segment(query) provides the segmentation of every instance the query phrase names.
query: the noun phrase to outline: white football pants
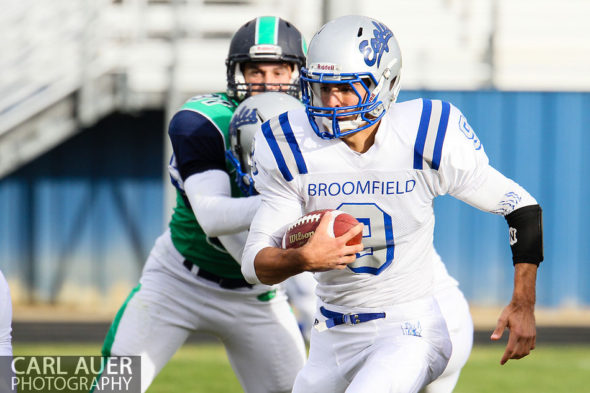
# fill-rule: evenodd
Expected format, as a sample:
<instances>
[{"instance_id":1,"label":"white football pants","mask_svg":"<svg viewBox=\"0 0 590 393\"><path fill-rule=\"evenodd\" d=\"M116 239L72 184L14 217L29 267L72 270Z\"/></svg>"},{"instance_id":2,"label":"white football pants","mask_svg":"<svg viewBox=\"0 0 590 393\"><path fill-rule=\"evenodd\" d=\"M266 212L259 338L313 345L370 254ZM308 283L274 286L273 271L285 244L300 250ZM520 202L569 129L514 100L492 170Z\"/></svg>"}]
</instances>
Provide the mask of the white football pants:
<instances>
[{"instance_id":1,"label":"white football pants","mask_svg":"<svg viewBox=\"0 0 590 393\"><path fill-rule=\"evenodd\" d=\"M367 393L415 393L437 377L444 371L451 353L451 344L446 325L434 298L426 298L384 309L361 309L349 310L331 305L323 305L328 310L344 314L348 313L385 312L387 317L353 325L339 325L321 332L315 329L312 330L309 359L295 381L294 393ZM319 311L315 317L321 322L327 320Z\"/></svg>"},{"instance_id":2,"label":"white football pants","mask_svg":"<svg viewBox=\"0 0 590 393\"><path fill-rule=\"evenodd\" d=\"M317 282L311 272L304 272L290 277L281 284L284 287L290 303L293 307L301 331L306 341L309 342L317 307L317 297L315 293Z\"/></svg>"},{"instance_id":3,"label":"white football pants","mask_svg":"<svg viewBox=\"0 0 590 393\"><path fill-rule=\"evenodd\" d=\"M296 373L303 367L305 360L305 346L295 318L283 290L279 288L274 298L266 299L264 295L271 287L259 285L252 288L224 289L212 282L194 275L183 266L183 258L174 247L168 231L157 239L144 268L140 283L120 310L106 339L103 353L115 356L140 355L142 363L142 393L147 389L155 377L192 332L209 333L219 338L226 348L229 360L245 392L250 393L266 393L291 392Z\"/></svg>"},{"instance_id":4,"label":"white football pants","mask_svg":"<svg viewBox=\"0 0 590 393\"><path fill-rule=\"evenodd\" d=\"M468 303L459 288L453 285L439 290L434 295L447 325L452 344L452 354L445 370L439 377L424 388L421 392L428 393L452 393L457 383L462 369L470 355L473 343L473 333L474 329ZM306 272L290 278L284 282L289 301L294 307L299 325L302 330L307 341L311 333L311 326L315 317L317 298L314 291L316 283L312 273Z\"/></svg>"},{"instance_id":5,"label":"white football pants","mask_svg":"<svg viewBox=\"0 0 590 393\"><path fill-rule=\"evenodd\" d=\"M11 337L12 325L12 303L8 284L2 272L0 270L0 356L12 356L12 341Z\"/></svg>"},{"instance_id":6,"label":"white football pants","mask_svg":"<svg viewBox=\"0 0 590 393\"><path fill-rule=\"evenodd\" d=\"M437 292L435 296L447 325L452 344L452 355L444 372L434 381L427 386L423 391L426 393L449 393L453 392L458 380L462 368L467 361L470 355L473 343L473 324L468 304L462 293L456 286L453 286Z\"/></svg>"}]
</instances>

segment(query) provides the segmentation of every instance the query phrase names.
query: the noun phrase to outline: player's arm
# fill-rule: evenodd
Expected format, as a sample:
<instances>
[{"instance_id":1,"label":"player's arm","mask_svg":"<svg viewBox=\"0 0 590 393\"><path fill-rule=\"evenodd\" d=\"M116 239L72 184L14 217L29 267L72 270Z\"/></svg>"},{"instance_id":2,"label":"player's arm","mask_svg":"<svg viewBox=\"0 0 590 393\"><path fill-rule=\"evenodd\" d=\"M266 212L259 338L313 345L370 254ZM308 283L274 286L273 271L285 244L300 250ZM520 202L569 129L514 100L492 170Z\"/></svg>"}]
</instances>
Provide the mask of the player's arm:
<instances>
[{"instance_id":1,"label":"player's arm","mask_svg":"<svg viewBox=\"0 0 590 393\"><path fill-rule=\"evenodd\" d=\"M285 250L280 247L282 238L289 224L302 216L304 201L299 192L296 179L287 180L280 172L272 152L264 136L259 132L254 139L255 146L253 159L255 171L253 172L256 188L262 196L262 202L252 222L242 259L242 272L247 281L254 283L275 284L304 271L313 272L344 268L355 260L355 253L362 251L362 245L346 246L347 241L362 231L362 225L353 228L341 237L333 238L328 235L329 214L324 215L315 233L302 248Z\"/></svg>"},{"instance_id":2,"label":"player's arm","mask_svg":"<svg viewBox=\"0 0 590 393\"><path fill-rule=\"evenodd\" d=\"M287 250L274 246L267 246L269 238L256 231L256 220L262 220L266 215L263 204L252 225L253 229L249 236L243 259L243 265L250 264L253 268L249 276L259 282L266 284L275 284L281 282L290 277L305 271L318 272L330 270L340 270L356 260L356 254L364 249L362 245L346 246L347 242L362 231L362 224L358 224L343 235L336 238L331 237L328 233L331 212L326 214L321 219L316 231L307 243L300 248Z\"/></svg>"},{"instance_id":3,"label":"player's arm","mask_svg":"<svg viewBox=\"0 0 590 393\"><path fill-rule=\"evenodd\" d=\"M245 244L248 235L248 231L245 231L234 234L226 235L221 235L217 237L217 238L224 247L224 248L234 259L239 264L241 264L241 259Z\"/></svg>"},{"instance_id":4,"label":"player's arm","mask_svg":"<svg viewBox=\"0 0 590 393\"><path fill-rule=\"evenodd\" d=\"M503 215L508 223L510 244L513 256L514 269L514 286L511 302L503 309L491 338L498 341L507 327L510 331L509 340L500 363L504 364L510 359L519 359L529 354L531 350L535 348L536 336L534 309L536 297L536 278L538 265L543 259L542 210L533 197L519 185L501 174L490 166L484 173L485 179L479 188L474 192L461 198L468 203L482 210Z\"/></svg>"},{"instance_id":5,"label":"player's arm","mask_svg":"<svg viewBox=\"0 0 590 393\"><path fill-rule=\"evenodd\" d=\"M170 168L173 177L178 177L180 188L184 192L199 223L207 236L212 237L236 233L246 230L260 202L260 197L232 198L230 180L229 176L226 171L224 140L219 130L209 119L198 112L184 110L177 113L170 122L169 134L175 156L175 166Z\"/></svg>"},{"instance_id":6,"label":"player's arm","mask_svg":"<svg viewBox=\"0 0 590 393\"><path fill-rule=\"evenodd\" d=\"M536 200L522 187L490 166L487 156L480 141L463 116L456 108L451 107L447 132L444 143L439 174L441 193L447 192L459 199L481 210L504 216L508 223L510 243L513 255L514 271L514 287L511 301L503 310L491 338L493 340L499 339L506 327L510 329L509 340L500 364L504 364L509 359L518 359L527 355L535 346L536 333L534 312L537 268L543 257L542 230L542 211Z\"/></svg>"},{"instance_id":7,"label":"player's arm","mask_svg":"<svg viewBox=\"0 0 590 393\"><path fill-rule=\"evenodd\" d=\"M185 182L185 191L197 220L208 237L217 237L247 230L260 203L260 196L237 198L232 198L229 174L223 171L214 169L191 175Z\"/></svg>"}]
</instances>

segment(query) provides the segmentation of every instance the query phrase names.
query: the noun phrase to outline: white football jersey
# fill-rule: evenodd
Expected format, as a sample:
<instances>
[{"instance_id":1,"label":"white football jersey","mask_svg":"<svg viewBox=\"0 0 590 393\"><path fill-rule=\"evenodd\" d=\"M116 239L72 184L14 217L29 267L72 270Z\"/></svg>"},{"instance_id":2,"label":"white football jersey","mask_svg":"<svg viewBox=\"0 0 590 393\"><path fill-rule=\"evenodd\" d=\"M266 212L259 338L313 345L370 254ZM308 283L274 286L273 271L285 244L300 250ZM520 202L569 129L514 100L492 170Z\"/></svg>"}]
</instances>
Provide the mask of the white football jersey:
<instances>
[{"instance_id":1,"label":"white football jersey","mask_svg":"<svg viewBox=\"0 0 590 393\"><path fill-rule=\"evenodd\" d=\"M436 254L433 244L434 218L433 198L447 193L485 210L505 214L515 208L534 203L534 199L519 186L491 168L481 143L459 110L449 103L436 100L418 99L393 105L383 118L370 149L362 154L352 151L341 139L323 140L314 133L304 110L290 111L266 122L255 138L253 175L256 187L262 195L263 202L251 226L242 263L253 267L254 257L260 249L270 246L280 247L280 240L287 225L305 213L319 209L338 209L351 214L364 224L363 241L364 249L347 269L315 273L318 284L316 293L326 303L352 307L382 307L414 300L432 294Z\"/></svg>"}]
</instances>

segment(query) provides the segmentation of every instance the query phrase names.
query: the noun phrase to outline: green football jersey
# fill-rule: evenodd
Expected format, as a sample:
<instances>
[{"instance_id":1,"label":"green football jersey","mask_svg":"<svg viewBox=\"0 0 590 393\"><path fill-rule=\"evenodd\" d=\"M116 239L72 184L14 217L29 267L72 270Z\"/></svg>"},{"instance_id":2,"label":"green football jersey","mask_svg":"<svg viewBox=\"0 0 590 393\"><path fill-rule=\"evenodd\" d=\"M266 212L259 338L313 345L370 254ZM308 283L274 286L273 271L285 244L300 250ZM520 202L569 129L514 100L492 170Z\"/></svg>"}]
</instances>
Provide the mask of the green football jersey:
<instances>
[{"instance_id":1,"label":"green football jersey","mask_svg":"<svg viewBox=\"0 0 590 393\"><path fill-rule=\"evenodd\" d=\"M208 238L198 222L183 191L177 189L176 206L169 224L173 243L177 250L189 261L208 271L227 278L243 278L238 262L227 252L216 238ZM207 120L214 125L223 141L225 149L229 148L230 141L229 136L229 126L232 115L236 108L237 104L223 93L198 96L192 98L184 104L180 111L186 110L194 112L200 115L199 121L203 122ZM235 174L235 169L224 157L219 159L225 161L225 169L233 180ZM232 197L244 196L234 181L231 182ZM185 127L189 130L182 136L190 138L191 127ZM183 154L197 154L191 151L187 153L183 149ZM198 146L198 139L194 144ZM198 134L195 138L199 138Z\"/></svg>"}]
</instances>

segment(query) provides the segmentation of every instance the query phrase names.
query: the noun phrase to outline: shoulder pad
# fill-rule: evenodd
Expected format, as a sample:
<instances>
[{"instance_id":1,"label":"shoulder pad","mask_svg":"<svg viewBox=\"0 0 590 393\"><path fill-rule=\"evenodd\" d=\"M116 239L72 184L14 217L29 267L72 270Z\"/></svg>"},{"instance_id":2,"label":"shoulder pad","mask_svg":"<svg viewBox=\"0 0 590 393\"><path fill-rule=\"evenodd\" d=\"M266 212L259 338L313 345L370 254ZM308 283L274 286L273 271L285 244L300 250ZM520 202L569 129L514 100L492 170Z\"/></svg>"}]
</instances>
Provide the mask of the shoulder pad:
<instances>
[{"instance_id":1,"label":"shoulder pad","mask_svg":"<svg viewBox=\"0 0 590 393\"><path fill-rule=\"evenodd\" d=\"M228 129L231 118L237 106L236 106L235 102L228 98L226 94L222 93L210 94L195 96L190 99L182 106L181 110L187 110L196 112L211 120L214 123L222 130Z\"/></svg>"},{"instance_id":2,"label":"shoulder pad","mask_svg":"<svg viewBox=\"0 0 590 393\"><path fill-rule=\"evenodd\" d=\"M449 121L449 117L451 110L451 105L447 102L438 100L422 99L422 109L418 129L414 146L414 161L413 165L414 169L423 169L424 165L438 171L440 163L444 141Z\"/></svg>"},{"instance_id":3,"label":"shoulder pad","mask_svg":"<svg viewBox=\"0 0 590 393\"><path fill-rule=\"evenodd\" d=\"M286 112L263 123L261 127L263 136L271 151L278 168L287 182L293 180L293 174L307 174L308 170L303 156L296 137L289 121L289 113Z\"/></svg>"}]
</instances>

